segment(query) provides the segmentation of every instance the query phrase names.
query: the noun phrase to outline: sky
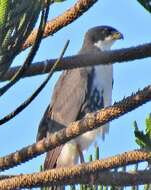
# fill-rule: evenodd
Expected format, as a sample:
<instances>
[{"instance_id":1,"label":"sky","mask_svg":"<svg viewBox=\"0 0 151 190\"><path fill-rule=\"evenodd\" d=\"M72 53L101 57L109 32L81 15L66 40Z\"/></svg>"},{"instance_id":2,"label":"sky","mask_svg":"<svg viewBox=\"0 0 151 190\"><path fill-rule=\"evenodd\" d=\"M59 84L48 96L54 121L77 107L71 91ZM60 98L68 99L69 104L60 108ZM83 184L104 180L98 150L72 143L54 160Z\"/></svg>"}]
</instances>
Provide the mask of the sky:
<instances>
[{"instance_id":1,"label":"sky","mask_svg":"<svg viewBox=\"0 0 151 190\"><path fill-rule=\"evenodd\" d=\"M40 48L34 60L34 62L58 57L66 41L70 39L70 44L64 56L75 55L80 50L85 32L90 28L99 25L109 25L118 29L124 36L124 40L116 42L112 49L115 49L134 46L149 42L151 39L151 15L136 1L129 0L125 1L118 0L114 1L110 0L106 0L102 1L98 1L90 10L77 20L52 36L42 41ZM56 72L51 79L45 88L36 99L31 103L29 107L11 121L1 126L0 131L1 135L0 142L1 147L0 156L3 156L35 142L38 125L47 106L51 99L51 95L53 91L53 88L61 72ZM138 148L134 139L134 135L132 125L135 119L138 123L139 127L143 130L146 116L151 112L151 103L147 103L141 107L118 119L110 123L110 131L103 143L99 138L98 142L101 150L101 158L117 154ZM125 97L151 83L150 70L151 72L151 58L146 58L148 59L136 60L131 62L119 63L114 64L114 77L113 102L121 100L125 95ZM32 93L45 78L46 74L42 76L37 76L23 79L7 92L0 100L1 107L0 114L0 118L12 111ZM12 169L6 171L5 174L30 173L38 171L44 159L44 155L39 157ZM72 6L76 1L68 0L62 3L57 3L50 8L49 20L60 14L68 8ZM13 65L17 65L22 64L29 50L27 50L20 55L14 60ZM93 146L88 150L88 154L94 151Z\"/></svg>"}]
</instances>

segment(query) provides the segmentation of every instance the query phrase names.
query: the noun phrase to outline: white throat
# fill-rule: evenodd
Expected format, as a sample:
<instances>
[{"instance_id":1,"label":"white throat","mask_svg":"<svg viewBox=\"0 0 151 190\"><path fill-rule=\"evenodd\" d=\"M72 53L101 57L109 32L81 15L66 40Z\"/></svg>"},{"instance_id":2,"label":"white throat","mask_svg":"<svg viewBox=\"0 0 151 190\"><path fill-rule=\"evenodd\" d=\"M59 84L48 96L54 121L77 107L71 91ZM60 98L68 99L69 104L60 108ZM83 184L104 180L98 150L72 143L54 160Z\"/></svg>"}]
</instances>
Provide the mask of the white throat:
<instances>
[{"instance_id":1,"label":"white throat","mask_svg":"<svg viewBox=\"0 0 151 190\"><path fill-rule=\"evenodd\" d=\"M111 47L115 41L116 40L111 39L110 35L109 37L107 37L104 41L100 40L98 42L94 43L94 47L95 46L101 50L101 51L110 50Z\"/></svg>"}]
</instances>

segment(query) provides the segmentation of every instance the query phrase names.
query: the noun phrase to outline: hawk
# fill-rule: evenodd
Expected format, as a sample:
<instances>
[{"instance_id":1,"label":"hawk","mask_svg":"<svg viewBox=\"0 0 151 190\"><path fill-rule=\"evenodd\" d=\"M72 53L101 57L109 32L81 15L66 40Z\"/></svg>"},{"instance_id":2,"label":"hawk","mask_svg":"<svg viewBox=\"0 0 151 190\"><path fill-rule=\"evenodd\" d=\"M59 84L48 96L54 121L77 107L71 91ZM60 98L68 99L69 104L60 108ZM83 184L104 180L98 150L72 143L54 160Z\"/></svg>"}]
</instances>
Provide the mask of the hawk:
<instances>
[{"instance_id":1,"label":"hawk","mask_svg":"<svg viewBox=\"0 0 151 190\"><path fill-rule=\"evenodd\" d=\"M65 70L60 77L55 86L51 102L46 111L43 118L40 123L38 132L37 137L37 141L48 135L68 126L72 122L80 119L89 112L93 112L104 107L111 105L112 97L113 73L113 65L98 65L96 66L86 67L82 68L78 68L70 70ZM87 149L90 145L96 138L99 134L104 140L105 134L109 131L109 126L110 125L106 124L92 131L87 132L72 140L48 152L45 161L44 165L44 169L48 169L52 168L61 167L71 166L77 163L80 156L82 162L83 160L82 151ZM116 40L123 39L123 35L119 31L112 27L108 26L97 26L90 29L86 32L81 50L80 49L79 54L91 54L100 53L105 50L109 50Z\"/></svg>"}]
</instances>

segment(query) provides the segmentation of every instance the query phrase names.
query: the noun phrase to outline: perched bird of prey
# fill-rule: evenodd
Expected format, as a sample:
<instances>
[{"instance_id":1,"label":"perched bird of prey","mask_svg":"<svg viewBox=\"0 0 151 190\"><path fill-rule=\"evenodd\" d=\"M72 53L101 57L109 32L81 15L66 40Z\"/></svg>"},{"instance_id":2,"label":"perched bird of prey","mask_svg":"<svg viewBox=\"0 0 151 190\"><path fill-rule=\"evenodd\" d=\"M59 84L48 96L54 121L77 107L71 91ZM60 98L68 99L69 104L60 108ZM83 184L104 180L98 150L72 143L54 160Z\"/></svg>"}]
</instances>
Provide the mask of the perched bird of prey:
<instances>
[{"instance_id":1,"label":"perched bird of prey","mask_svg":"<svg viewBox=\"0 0 151 190\"><path fill-rule=\"evenodd\" d=\"M112 65L97 65L97 66L78 68L70 70L65 70L60 77L55 87L50 105L48 107L40 124L38 133L37 140L39 140L47 136L47 134L53 133L59 130L68 126L68 124L81 118L89 112L93 112L101 108L111 105L112 97L113 71ZM82 151L87 149L90 145L96 139L97 135L101 135L103 139L105 135L108 131L108 125L104 125L92 131L87 132L72 140L48 152L45 160L44 167L46 169L65 166L71 166L77 163L80 155L81 160L83 159L82 155ZM115 41L123 38L122 34L114 28L109 26L97 26L88 30L85 35L83 44L79 54L87 54L100 53L105 50L109 50Z\"/></svg>"}]
</instances>

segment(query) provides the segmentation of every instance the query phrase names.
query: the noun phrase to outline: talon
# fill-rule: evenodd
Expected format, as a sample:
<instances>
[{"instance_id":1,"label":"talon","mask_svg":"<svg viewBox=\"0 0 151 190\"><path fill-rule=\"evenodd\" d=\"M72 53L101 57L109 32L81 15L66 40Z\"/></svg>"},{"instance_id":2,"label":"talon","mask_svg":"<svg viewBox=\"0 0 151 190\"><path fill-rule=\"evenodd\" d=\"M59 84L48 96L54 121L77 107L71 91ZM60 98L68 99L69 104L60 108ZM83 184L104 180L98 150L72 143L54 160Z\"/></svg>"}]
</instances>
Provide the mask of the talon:
<instances>
[{"instance_id":1,"label":"talon","mask_svg":"<svg viewBox=\"0 0 151 190\"><path fill-rule=\"evenodd\" d=\"M80 163L84 163L85 162L84 159L83 153L79 144L77 144L77 150L79 154L80 159Z\"/></svg>"}]
</instances>

